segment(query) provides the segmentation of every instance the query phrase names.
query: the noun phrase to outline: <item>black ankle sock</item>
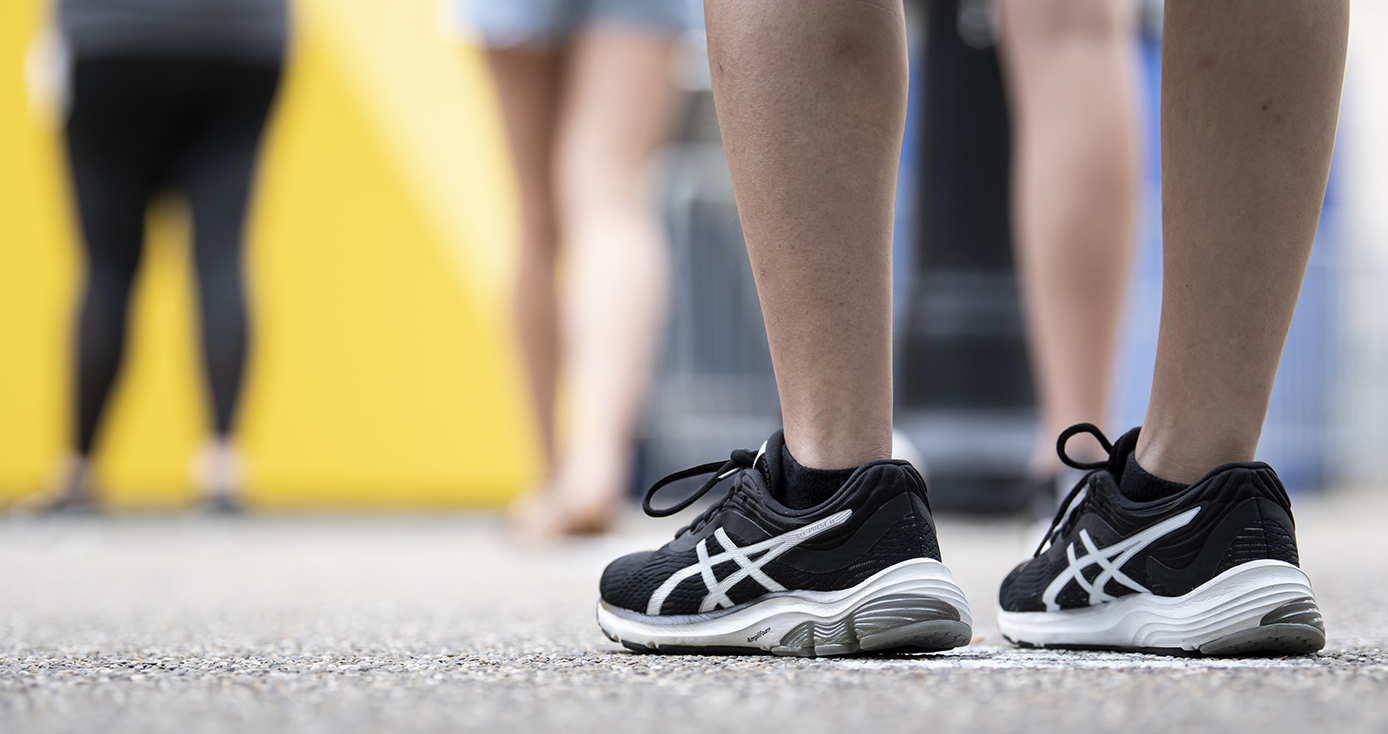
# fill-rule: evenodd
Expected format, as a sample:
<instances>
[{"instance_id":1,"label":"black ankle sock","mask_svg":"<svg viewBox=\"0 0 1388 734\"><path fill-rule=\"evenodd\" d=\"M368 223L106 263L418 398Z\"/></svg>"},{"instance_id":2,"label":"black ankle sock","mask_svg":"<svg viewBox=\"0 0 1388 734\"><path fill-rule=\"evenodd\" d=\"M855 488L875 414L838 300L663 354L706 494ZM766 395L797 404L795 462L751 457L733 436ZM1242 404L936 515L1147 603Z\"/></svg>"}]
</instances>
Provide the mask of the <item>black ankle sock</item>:
<instances>
[{"instance_id":1,"label":"black ankle sock","mask_svg":"<svg viewBox=\"0 0 1388 734\"><path fill-rule=\"evenodd\" d=\"M826 500L839 490L851 475L855 469L824 470L804 467L792 456L787 447L781 445L781 470L780 474L783 484L781 492L784 496L778 498L783 504L793 509L808 509Z\"/></svg>"},{"instance_id":2,"label":"black ankle sock","mask_svg":"<svg viewBox=\"0 0 1388 734\"><path fill-rule=\"evenodd\" d=\"M1139 465L1134 454L1128 456L1127 464L1120 481L1120 490L1124 496L1135 501L1151 501L1166 498L1186 489L1189 485L1167 480L1151 474Z\"/></svg>"}]
</instances>

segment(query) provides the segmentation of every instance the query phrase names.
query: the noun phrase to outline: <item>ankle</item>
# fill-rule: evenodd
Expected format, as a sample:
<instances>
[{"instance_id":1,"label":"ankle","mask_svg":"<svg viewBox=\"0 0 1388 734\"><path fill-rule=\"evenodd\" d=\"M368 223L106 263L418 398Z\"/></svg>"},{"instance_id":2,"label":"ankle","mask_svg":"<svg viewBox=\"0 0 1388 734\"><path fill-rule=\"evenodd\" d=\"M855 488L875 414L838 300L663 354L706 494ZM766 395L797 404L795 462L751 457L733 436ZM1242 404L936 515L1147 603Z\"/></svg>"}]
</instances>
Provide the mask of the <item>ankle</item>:
<instances>
[{"instance_id":1,"label":"ankle","mask_svg":"<svg viewBox=\"0 0 1388 734\"><path fill-rule=\"evenodd\" d=\"M1119 483L1120 492L1129 499L1140 502L1146 502L1158 500L1177 494L1187 488L1190 484L1165 479L1150 472L1140 465L1135 453L1129 455Z\"/></svg>"},{"instance_id":2,"label":"ankle","mask_svg":"<svg viewBox=\"0 0 1388 734\"><path fill-rule=\"evenodd\" d=\"M581 502L607 502L614 501L626 492L631 479L628 464L620 460L588 456L582 459L576 458L562 463L547 486L553 496Z\"/></svg>"},{"instance_id":3,"label":"ankle","mask_svg":"<svg viewBox=\"0 0 1388 734\"><path fill-rule=\"evenodd\" d=\"M822 503L840 490L856 468L828 469L817 469L804 466L793 456L788 446L782 444L780 454L782 484L781 501L788 507L795 509L806 509Z\"/></svg>"},{"instance_id":4,"label":"ankle","mask_svg":"<svg viewBox=\"0 0 1388 734\"><path fill-rule=\"evenodd\" d=\"M892 458L893 437L889 423L886 430L870 434L866 432L836 431L829 433L821 433L802 429L793 431L789 426L784 433L784 445L786 453L792 453L796 462L802 467L819 470L830 470L853 469L862 464Z\"/></svg>"},{"instance_id":5,"label":"ankle","mask_svg":"<svg viewBox=\"0 0 1388 734\"><path fill-rule=\"evenodd\" d=\"M1251 442L1234 437L1213 435L1203 436L1186 434L1177 440L1169 440L1170 431L1149 430L1144 426L1133 456L1143 469L1153 475L1174 482L1189 484L1196 482L1210 470L1227 463L1252 461L1257 441L1255 436Z\"/></svg>"},{"instance_id":6,"label":"ankle","mask_svg":"<svg viewBox=\"0 0 1388 734\"><path fill-rule=\"evenodd\" d=\"M67 501L92 500L96 494L92 462L88 456L73 452L61 458L50 482L52 489L51 496Z\"/></svg>"}]
</instances>

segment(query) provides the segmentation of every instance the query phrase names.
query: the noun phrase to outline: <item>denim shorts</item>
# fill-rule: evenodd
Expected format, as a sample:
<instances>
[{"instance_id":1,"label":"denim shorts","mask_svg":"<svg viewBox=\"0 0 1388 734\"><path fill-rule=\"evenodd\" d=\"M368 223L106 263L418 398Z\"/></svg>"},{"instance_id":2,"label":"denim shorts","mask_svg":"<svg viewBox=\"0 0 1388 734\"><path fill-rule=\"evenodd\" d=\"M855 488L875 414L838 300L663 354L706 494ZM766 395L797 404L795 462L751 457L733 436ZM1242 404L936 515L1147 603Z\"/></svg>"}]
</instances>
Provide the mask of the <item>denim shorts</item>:
<instances>
[{"instance_id":1,"label":"denim shorts","mask_svg":"<svg viewBox=\"0 0 1388 734\"><path fill-rule=\"evenodd\" d=\"M485 46L496 48L520 47L545 48L562 42L583 29L594 26L627 28L676 35L702 25L702 0L460 0L464 17Z\"/></svg>"}]
</instances>

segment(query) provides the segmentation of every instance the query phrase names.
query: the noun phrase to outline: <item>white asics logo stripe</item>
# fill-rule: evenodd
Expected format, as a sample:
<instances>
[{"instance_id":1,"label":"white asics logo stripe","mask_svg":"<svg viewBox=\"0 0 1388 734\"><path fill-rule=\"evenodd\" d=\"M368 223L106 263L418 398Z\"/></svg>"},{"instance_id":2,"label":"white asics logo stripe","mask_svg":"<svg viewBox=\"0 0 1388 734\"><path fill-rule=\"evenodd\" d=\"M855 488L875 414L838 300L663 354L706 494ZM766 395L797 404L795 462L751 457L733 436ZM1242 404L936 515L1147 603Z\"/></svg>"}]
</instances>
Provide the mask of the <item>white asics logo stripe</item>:
<instances>
[{"instance_id":1,"label":"white asics logo stripe","mask_svg":"<svg viewBox=\"0 0 1388 734\"><path fill-rule=\"evenodd\" d=\"M1098 548L1086 530L1080 530L1079 538L1086 550L1085 555L1076 557L1074 542L1066 548L1069 566L1054 579L1044 592L1043 599L1047 611L1058 611L1057 596L1072 579L1089 594L1089 604L1093 606L1117 598L1103 590L1111 579L1139 593L1151 593L1120 570L1131 558L1161 537L1188 524L1201 509L1197 507L1169 519L1138 534L1103 549ZM1082 572L1093 565L1098 565L1102 570L1091 583Z\"/></svg>"},{"instance_id":2,"label":"white asics logo stripe","mask_svg":"<svg viewBox=\"0 0 1388 734\"><path fill-rule=\"evenodd\" d=\"M734 606L727 593L745 578L753 578L769 592L784 591L785 587L768 576L761 568L766 563L807 540L846 522L852 513L851 509L843 511L796 530L741 548L731 540L721 527L715 530L715 537L725 551L712 556L708 554L707 539L700 540L696 547L698 562L675 573L653 592L648 603L647 615L658 616L667 597L684 579L700 574L708 592L700 606L700 612ZM717 564L733 561L740 567L720 582L712 571ZM751 555L764 553L753 561Z\"/></svg>"}]
</instances>

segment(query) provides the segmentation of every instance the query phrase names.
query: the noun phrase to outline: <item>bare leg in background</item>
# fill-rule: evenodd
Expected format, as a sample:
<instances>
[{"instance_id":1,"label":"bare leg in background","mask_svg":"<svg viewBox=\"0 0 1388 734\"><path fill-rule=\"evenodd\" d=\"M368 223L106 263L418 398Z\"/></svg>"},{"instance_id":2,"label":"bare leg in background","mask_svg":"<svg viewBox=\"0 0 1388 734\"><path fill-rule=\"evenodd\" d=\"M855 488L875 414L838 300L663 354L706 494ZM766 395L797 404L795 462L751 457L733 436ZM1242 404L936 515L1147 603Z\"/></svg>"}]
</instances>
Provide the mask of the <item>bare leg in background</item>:
<instances>
[{"instance_id":1,"label":"bare leg in background","mask_svg":"<svg viewBox=\"0 0 1388 734\"><path fill-rule=\"evenodd\" d=\"M1002 4L1002 54L1015 127L1014 166L1015 237L1033 367L1037 384L1041 423L1032 465L1043 477L1060 470L1054 439L1067 426L1085 421L1101 425L1107 422L1111 372L1122 313L1137 212L1139 149L1134 83L1133 17L1128 3L1113 0L1003 0Z\"/></svg>"},{"instance_id":2,"label":"bare leg in background","mask_svg":"<svg viewBox=\"0 0 1388 734\"><path fill-rule=\"evenodd\" d=\"M667 35L598 28L583 33L559 52L490 51L489 58L498 86L521 183L524 223L517 315L548 467L543 486L522 501L515 516L523 534L539 536L605 531L630 480L633 440L665 312L668 257L645 173L652 154L668 134L675 98L669 71L675 40ZM561 393L566 407L555 410Z\"/></svg>"},{"instance_id":3,"label":"bare leg in background","mask_svg":"<svg viewBox=\"0 0 1388 734\"><path fill-rule=\"evenodd\" d=\"M802 465L832 470L890 457L892 442L891 311L891 243L896 174L905 119L907 67L903 13L900 1L783 0L749 3L732 0L705 0L713 87L739 211L764 315L782 406L786 446Z\"/></svg>"},{"instance_id":4,"label":"bare leg in background","mask_svg":"<svg viewBox=\"0 0 1388 734\"><path fill-rule=\"evenodd\" d=\"M556 52L509 50L489 50L487 56L498 94L518 181L521 210L521 237L515 308L519 341L527 372L530 394L547 472L555 466L554 415L559 360L556 273L558 247L557 220L553 204L552 155L560 88L561 56Z\"/></svg>"},{"instance_id":5,"label":"bare leg in background","mask_svg":"<svg viewBox=\"0 0 1388 734\"><path fill-rule=\"evenodd\" d=\"M1160 333L1153 391L1136 455L1140 465L1155 476L1188 484L1221 463L1253 460L1282 348L1289 328L1319 218L1331 160L1345 59L1349 11L1349 0L1268 3L1257 0L1170 0L1166 3L1161 124L1163 168L1164 279Z\"/></svg>"}]
</instances>

